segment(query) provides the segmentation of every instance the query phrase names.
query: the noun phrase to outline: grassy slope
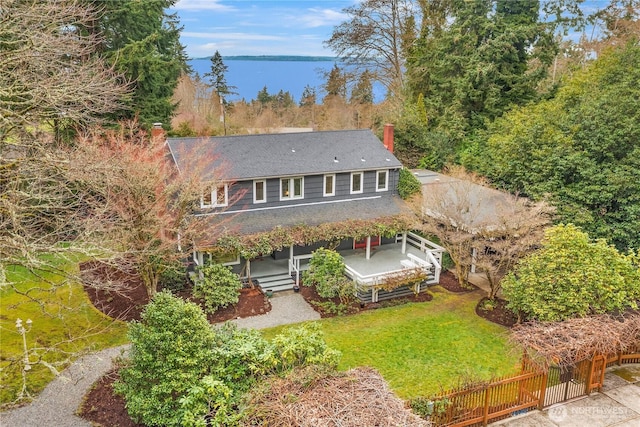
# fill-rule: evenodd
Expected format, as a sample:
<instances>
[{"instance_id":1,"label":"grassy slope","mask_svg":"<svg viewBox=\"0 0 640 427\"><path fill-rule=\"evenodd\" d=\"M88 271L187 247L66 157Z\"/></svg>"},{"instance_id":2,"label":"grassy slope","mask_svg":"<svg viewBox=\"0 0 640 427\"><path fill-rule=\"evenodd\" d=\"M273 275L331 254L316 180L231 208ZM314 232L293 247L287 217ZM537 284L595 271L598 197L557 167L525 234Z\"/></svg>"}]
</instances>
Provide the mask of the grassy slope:
<instances>
[{"instance_id":1,"label":"grassy slope","mask_svg":"<svg viewBox=\"0 0 640 427\"><path fill-rule=\"evenodd\" d=\"M23 345L21 335L17 333L15 322L18 317L23 320L23 326L28 318L34 322L32 328L27 334L27 345L30 350L30 359L33 364L40 357L60 371L65 367L70 357L74 358L79 354L125 343L126 325L121 322L115 322L96 310L91 304L81 285L67 280L63 274L55 274L48 272L31 273L20 267L11 267L7 278L10 283L16 283L17 292L8 286L0 290L0 338L1 342L0 361L0 404L14 402L22 386L22 371ZM32 395L42 390L54 375L46 366L37 363L26 373L27 383L27 391ZM69 261L53 260L57 267L67 271L77 268L77 262Z\"/></svg>"},{"instance_id":2,"label":"grassy slope","mask_svg":"<svg viewBox=\"0 0 640 427\"><path fill-rule=\"evenodd\" d=\"M339 369L348 369L359 366L371 366L377 369L401 398L407 399L420 396L427 396L458 385L461 378L485 379L514 373L518 369L519 352L510 350L506 342L507 330L477 316L474 310L480 295L476 292L469 294L452 294L436 286L433 290L434 298L432 302L411 304L366 312L359 315L326 319L321 321L327 343L343 353ZM265 333L269 338L280 328Z\"/></svg>"}]
</instances>

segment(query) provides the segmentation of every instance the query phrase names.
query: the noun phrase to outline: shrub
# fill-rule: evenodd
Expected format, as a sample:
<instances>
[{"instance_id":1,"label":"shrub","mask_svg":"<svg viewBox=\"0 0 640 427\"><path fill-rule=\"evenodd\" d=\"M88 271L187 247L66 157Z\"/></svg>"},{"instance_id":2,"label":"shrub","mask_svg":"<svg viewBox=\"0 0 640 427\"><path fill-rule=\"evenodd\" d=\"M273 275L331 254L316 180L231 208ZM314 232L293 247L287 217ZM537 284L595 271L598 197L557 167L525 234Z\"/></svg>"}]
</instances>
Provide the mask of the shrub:
<instances>
[{"instance_id":1,"label":"shrub","mask_svg":"<svg viewBox=\"0 0 640 427\"><path fill-rule=\"evenodd\" d=\"M185 427L205 427L209 426L222 427L231 427L237 425L242 416L237 412L233 406L233 392L231 388L215 378L215 376L205 376L195 385L188 391L187 395L180 399L181 409L181 425Z\"/></svg>"},{"instance_id":2,"label":"shrub","mask_svg":"<svg viewBox=\"0 0 640 427\"><path fill-rule=\"evenodd\" d=\"M508 301L508 307L518 314L524 313L525 317L545 321L556 321L576 317L623 310L627 308L637 308L636 302L640 297L640 271L633 263L632 255L625 256L604 241L590 241L587 235L572 224L555 226L547 230L541 249L520 261L513 272L508 275L503 282L503 294Z\"/></svg>"},{"instance_id":3,"label":"shrub","mask_svg":"<svg viewBox=\"0 0 640 427\"><path fill-rule=\"evenodd\" d=\"M201 309L196 305L173 296L167 291L157 293L142 313L140 322L132 322L129 327L128 337L131 342L130 360L120 372L122 378L114 384L114 390L125 398L128 412L135 421L150 425L176 426L181 424L180 406L179 398L184 395L207 374L212 361L212 348L214 341L214 333Z\"/></svg>"},{"instance_id":4,"label":"shrub","mask_svg":"<svg viewBox=\"0 0 640 427\"><path fill-rule=\"evenodd\" d=\"M307 286L315 286L319 295L324 298L332 298L339 295L342 299L353 293L353 285L344 275L345 264L341 255L336 251L323 248L320 248L314 252L309 264L309 269L303 273L303 283Z\"/></svg>"},{"instance_id":5,"label":"shrub","mask_svg":"<svg viewBox=\"0 0 640 427\"><path fill-rule=\"evenodd\" d=\"M235 390L245 390L255 378L273 371L278 364L273 345L268 341L256 330L238 328L235 324L226 323L216 330L215 345L213 350L214 362L212 369L217 378L232 386Z\"/></svg>"},{"instance_id":6,"label":"shrub","mask_svg":"<svg viewBox=\"0 0 640 427\"><path fill-rule=\"evenodd\" d=\"M242 283L238 275L232 272L230 268L219 264L214 264L210 263L200 268L199 270L203 277L197 280L194 289L194 296L203 299L205 304L205 311L209 313L215 312L218 308L227 306L230 304L236 304L239 300L240 290L242 287Z\"/></svg>"},{"instance_id":7,"label":"shrub","mask_svg":"<svg viewBox=\"0 0 640 427\"><path fill-rule=\"evenodd\" d=\"M333 367L337 366L340 356L340 352L329 348L324 340L323 334L318 323L307 323L297 327L287 328L281 333L274 337L273 342L277 356L278 356L281 369L288 369L295 366L313 364L325 365Z\"/></svg>"},{"instance_id":8,"label":"shrub","mask_svg":"<svg viewBox=\"0 0 640 427\"><path fill-rule=\"evenodd\" d=\"M410 170L406 168L400 169L398 185L398 191L401 198L406 200L411 196L421 191L421 184L419 180L412 174Z\"/></svg>"},{"instance_id":9,"label":"shrub","mask_svg":"<svg viewBox=\"0 0 640 427\"><path fill-rule=\"evenodd\" d=\"M169 290L173 292L177 292L183 290L184 288L187 276L186 266L181 262L177 261L163 270L160 276L159 283L162 288Z\"/></svg>"}]
</instances>

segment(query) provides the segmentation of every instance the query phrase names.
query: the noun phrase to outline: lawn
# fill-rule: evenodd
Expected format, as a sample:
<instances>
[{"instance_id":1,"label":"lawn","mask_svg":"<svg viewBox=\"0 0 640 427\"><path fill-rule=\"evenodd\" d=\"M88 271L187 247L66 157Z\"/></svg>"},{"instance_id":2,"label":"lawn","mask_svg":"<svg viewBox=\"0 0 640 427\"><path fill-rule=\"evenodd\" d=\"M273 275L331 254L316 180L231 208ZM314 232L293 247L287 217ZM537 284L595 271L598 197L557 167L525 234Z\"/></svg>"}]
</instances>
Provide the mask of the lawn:
<instances>
[{"instance_id":1,"label":"lawn","mask_svg":"<svg viewBox=\"0 0 640 427\"><path fill-rule=\"evenodd\" d=\"M64 271L77 272L78 264L77 259L51 259L60 273L46 271L30 272L23 268L10 266L7 276L8 283L15 283L17 291L6 285L0 291L0 337L1 341L0 360L0 406L14 402L19 395L23 385L22 378L23 359L24 355L22 337L16 330L16 319L21 318L25 327L27 318L33 321L31 329L26 335L32 369L25 372L26 384L26 392L33 395L41 391L54 376L47 364L60 371L73 359L86 352L122 344L126 342L126 324L114 321L101 313L92 306L80 283L69 280ZM37 363L39 359L45 363Z\"/></svg>"},{"instance_id":2,"label":"lawn","mask_svg":"<svg viewBox=\"0 0 640 427\"><path fill-rule=\"evenodd\" d=\"M458 385L462 379L483 379L515 373L518 369L520 353L511 349L507 343L507 332L505 328L484 320L475 314L475 306L481 296L476 292L465 294L453 294L439 287L433 287L434 300L424 303L415 303L365 312L357 315L320 320L327 344L343 352L339 369L344 370L359 366L372 366L380 372L398 396L404 399L430 395ZM270 337L283 327L265 331L265 336Z\"/></svg>"}]
</instances>

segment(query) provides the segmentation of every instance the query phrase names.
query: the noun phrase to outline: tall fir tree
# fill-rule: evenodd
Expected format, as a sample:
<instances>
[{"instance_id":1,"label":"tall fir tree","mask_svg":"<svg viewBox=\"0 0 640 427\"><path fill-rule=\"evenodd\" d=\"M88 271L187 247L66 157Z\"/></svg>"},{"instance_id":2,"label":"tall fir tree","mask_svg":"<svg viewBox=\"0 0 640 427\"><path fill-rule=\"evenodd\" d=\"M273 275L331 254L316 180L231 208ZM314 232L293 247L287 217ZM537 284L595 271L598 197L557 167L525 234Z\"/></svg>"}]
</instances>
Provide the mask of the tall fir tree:
<instances>
[{"instance_id":1,"label":"tall fir tree","mask_svg":"<svg viewBox=\"0 0 640 427\"><path fill-rule=\"evenodd\" d=\"M218 95L223 97L230 94L234 94L233 90L236 87L229 86L226 80L226 73L228 70L228 66L224 64L223 58L217 50L210 59L211 63L210 72L204 74L204 77L209 79L209 85Z\"/></svg>"},{"instance_id":2,"label":"tall fir tree","mask_svg":"<svg viewBox=\"0 0 640 427\"><path fill-rule=\"evenodd\" d=\"M409 83L414 98L423 93L429 116L433 118L430 122L430 129L447 130L452 140L458 143L475 130L484 128L486 122L497 118L512 105L522 105L534 99L538 82L544 77L547 67L555 53L550 26L539 20L539 0L453 0L453 7L441 12L447 14L450 25L434 30L424 26L422 36L413 48L408 65ZM533 62L540 64L534 69L530 67Z\"/></svg>"},{"instance_id":3,"label":"tall fir tree","mask_svg":"<svg viewBox=\"0 0 640 427\"><path fill-rule=\"evenodd\" d=\"M130 109L120 111L111 118L116 119L130 119L136 116L143 125L148 126L154 122L169 123L176 106L171 99L181 73L190 72L187 62L187 57L179 38L182 28L176 13L167 13L168 8L175 4L178 0L117 0L80 0L102 11L101 16L87 30L102 37L103 41L100 54L131 82L134 89Z\"/></svg>"},{"instance_id":4,"label":"tall fir tree","mask_svg":"<svg viewBox=\"0 0 640 427\"><path fill-rule=\"evenodd\" d=\"M372 104L374 100L373 92L372 79L371 73L367 69L361 73L355 86L352 91L350 99L350 103L365 104Z\"/></svg>"}]
</instances>

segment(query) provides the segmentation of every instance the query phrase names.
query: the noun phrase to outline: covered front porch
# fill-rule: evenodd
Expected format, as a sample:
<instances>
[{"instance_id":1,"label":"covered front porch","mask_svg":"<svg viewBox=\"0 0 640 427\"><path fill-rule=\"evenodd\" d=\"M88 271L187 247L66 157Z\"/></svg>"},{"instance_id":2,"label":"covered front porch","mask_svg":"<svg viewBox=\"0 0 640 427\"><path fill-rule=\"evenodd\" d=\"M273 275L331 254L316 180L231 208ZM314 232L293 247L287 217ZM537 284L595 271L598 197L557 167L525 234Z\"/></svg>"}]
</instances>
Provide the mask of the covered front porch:
<instances>
[{"instance_id":1,"label":"covered front porch","mask_svg":"<svg viewBox=\"0 0 640 427\"><path fill-rule=\"evenodd\" d=\"M413 233L399 233L395 238L388 239L368 238L361 242L343 241L336 250L343 256L345 264L345 275L354 280L354 291L360 299L366 302L374 302L425 290L427 285L438 283L441 270L443 248ZM256 281L263 289L275 292L293 289L300 281L302 273L307 267L313 251L322 245L318 244L311 247L291 247L282 253L263 256L237 263L235 268L242 277ZM385 281L402 274L406 274L417 270L426 272L427 280L413 288L405 287L392 291L378 289Z\"/></svg>"}]
</instances>

